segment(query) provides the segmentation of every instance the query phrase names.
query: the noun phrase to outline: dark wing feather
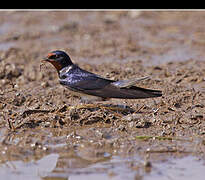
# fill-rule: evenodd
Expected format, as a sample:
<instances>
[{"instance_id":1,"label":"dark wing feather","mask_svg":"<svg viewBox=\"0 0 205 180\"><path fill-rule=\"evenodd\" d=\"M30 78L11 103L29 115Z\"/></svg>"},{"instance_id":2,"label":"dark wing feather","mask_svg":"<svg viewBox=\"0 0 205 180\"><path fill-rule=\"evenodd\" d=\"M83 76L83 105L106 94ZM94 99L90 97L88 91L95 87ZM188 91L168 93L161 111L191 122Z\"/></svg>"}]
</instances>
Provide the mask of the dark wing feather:
<instances>
[{"instance_id":1,"label":"dark wing feather","mask_svg":"<svg viewBox=\"0 0 205 180\"><path fill-rule=\"evenodd\" d=\"M101 97L106 98L113 98L132 99L137 99L146 98L157 97L162 96L162 92L157 90L153 90L136 87L137 86L125 87L121 88L111 83L116 82L116 81L105 79L95 74L86 71L79 68L75 68L77 69L74 69L74 72L70 71L68 75L67 73L64 78L60 78L60 83L65 86L69 89L75 91L87 94Z\"/></svg>"},{"instance_id":2,"label":"dark wing feather","mask_svg":"<svg viewBox=\"0 0 205 180\"><path fill-rule=\"evenodd\" d=\"M158 97L162 96L162 92L157 90L153 90L141 88L134 86L133 86L129 88L117 88L111 84L108 85L101 89L93 90L86 90L86 93L92 95L90 94L98 96L105 98L113 98L130 99L138 99L147 98Z\"/></svg>"},{"instance_id":3,"label":"dark wing feather","mask_svg":"<svg viewBox=\"0 0 205 180\"><path fill-rule=\"evenodd\" d=\"M138 99L145 98L158 97L162 95L162 92L157 90L153 90L141 88L134 86L133 86L129 88L118 88L115 86L113 86L109 80L98 78L100 77L90 77L83 80L77 81L72 81L72 83L70 83L67 81L60 81L62 85L64 85L69 89L74 90L72 91L82 92L87 94L101 97L106 98L113 98L132 99Z\"/></svg>"},{"instance_id":4,"label":"dark wing feather","mask_svg":"<svg viewBox=\"0 0 205 180\"><path fill-rule=\"evenodd\" d=\"M73 90L79 91L94 90L101 89L103 88L114 81L102 78L99 76L88 72L84 73L82 73L83 72L82 70L81 73L71 73L70 75L67 75L67 77L63 79L63 78L60 79L60 83L68 88L71 88Z\"/></svg>"}]
</instances>

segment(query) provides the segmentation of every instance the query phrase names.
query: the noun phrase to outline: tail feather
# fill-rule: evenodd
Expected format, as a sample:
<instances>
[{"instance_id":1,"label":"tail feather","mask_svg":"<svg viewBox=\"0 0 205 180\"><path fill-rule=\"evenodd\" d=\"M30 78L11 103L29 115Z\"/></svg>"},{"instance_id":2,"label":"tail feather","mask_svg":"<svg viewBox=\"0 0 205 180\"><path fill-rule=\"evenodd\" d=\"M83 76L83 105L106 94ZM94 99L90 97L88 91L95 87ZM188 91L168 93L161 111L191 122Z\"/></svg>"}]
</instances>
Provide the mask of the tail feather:
<instances>
[{"instance_id":1,"label":"tail feather","mask_svg":"<svg viewBox=\"0 0 205 180\"><path fill-rule=\"evenodd\" d=\"M150 78L148 77L145 77L141 78L135 78L128 80L115 81L110 83L106 85L102 88L88 89L84 89L83 92L90 95L97 96L104 98L110 98L129 99L136 99L151 98L158 97L162 96L162 91L159 90L147 89L135 86L132 84L136 84L138 80L139 81L144 80Z\"/></svg>"},{"instance_id":2,"label":"tail feather","mask_svg":"<svg viewBox=\"0 0 205 180\"><path fill-rule=\"evenodd\" d=\"M97 96L99 96L105 98L112 98L129 99L136 99L151 98L158 97L162 96L162 91L158 90L147 89L134 86L132 86L129 88L118 88L112 86L112 85L108 85L110 86L107 86L103 89L95 90L94 92L88 91L85 93L90 94Z\"/></svg>"},{"instance_id":3,"label":"tail feather","mask_svg":"<svg viewBox=\"0 0 205 180\"><path fill-rule=\"evenodd\" d=\"M158 97L162 96L162 91L156 90L146 89L133 86L129 88L125 88L117 89L119 90L114 92L116 93L111 93L109 96L113 98L131 99L136 99L151 98Z\"/></svg>"},{"instance_id":4,"label":"tail feather","mask_svg":"<svg viewBox=\"0 0 205 180\"><path fill-rule=\"evenodd\" d=\"M112 93L111 91L110 96L111 96L115 98L132 99L150 98L154 97L158 97L162 96L162 91L158 90L147 89L134 86L137 82L151 78L148 76L140 78L132 78L132 79L116 81L111 83L112 86L116 87L115 89L115 93Z\"/></svg>"},{"instance_id":5,"label":"tail feather","mask_svg":"<svg viewBox=\"0 0 205 180\"><path fill-rule=\"evenodd\" d=\"M148 98L157 97L161 97L162 95L162 91L158 90L147 89L134 86L133 86L128 89L126 90L130 91L130 92L133 96L133 98Z\"/></svg>"}]
</instances>

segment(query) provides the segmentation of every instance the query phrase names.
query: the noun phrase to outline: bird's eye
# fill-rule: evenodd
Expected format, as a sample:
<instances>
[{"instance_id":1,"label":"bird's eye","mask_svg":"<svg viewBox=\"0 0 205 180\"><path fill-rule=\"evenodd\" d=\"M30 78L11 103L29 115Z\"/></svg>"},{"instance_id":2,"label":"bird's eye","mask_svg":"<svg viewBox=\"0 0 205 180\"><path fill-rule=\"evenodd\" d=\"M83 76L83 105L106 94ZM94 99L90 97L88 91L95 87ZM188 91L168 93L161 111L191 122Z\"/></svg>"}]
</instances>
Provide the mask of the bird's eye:
<instances>
[{"instance_id":1,"label":"bird's eye","mask_svg":"<svg viewBox=\"0 0 205 180\"><path fill-rule=\"evenodd\" d=\"M51 59L55 59L59 56L56 54L51 54L47 56L49 57L47 58Z\"/></svg>"},{"instance_id":2,"label":"bird's eye","mask_svg":"<svg viewBox=\"0 0 205 180\"><path fill-rule=\"evenodd\" d=\"M57 57L56 53L55 55L53 55L49 58L53 59L57 58Z\"/></svg>"}]
</instances>

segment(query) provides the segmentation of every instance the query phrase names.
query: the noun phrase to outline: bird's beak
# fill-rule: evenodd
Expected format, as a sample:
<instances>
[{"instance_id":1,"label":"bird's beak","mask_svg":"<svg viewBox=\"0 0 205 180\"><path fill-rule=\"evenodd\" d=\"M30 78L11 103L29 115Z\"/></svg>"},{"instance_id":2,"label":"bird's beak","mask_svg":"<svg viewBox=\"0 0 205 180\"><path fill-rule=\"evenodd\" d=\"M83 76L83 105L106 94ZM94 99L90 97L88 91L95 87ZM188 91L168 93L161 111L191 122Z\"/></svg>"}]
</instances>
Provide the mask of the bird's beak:
<instances>
[{"instance_id":1,"label":"bird's beak","mask_svg":"<svg viewBox=\"0 0 205 180\"><path fill-rule=\"evenodd\" d=\"M40 61L47 62L51 62L51 60L46 57L47 58L44 58Z\"/></svg>"},{"instance_id":2,"label":"bird's beak","mask_svg":"<svg viewBox=\"0 0 205 180\"><path fill-rule=\"evenodd\" d=\"M51 59L48 58L56 54L53 53L49 53L46 58L45 56L42 60L44 62L55 62L53 61L55 60Z\"/></svg>"},{"instance_id":3,"label":"bird's beak","mask_svg":"<svg viewBox=\"0 0 205 180\"><path fill-rule=\"evenodd\" d=\"M53 59L49 59L48 57L44 58L40 61L43 62L48 62L52 64L56 69L58 73L59 73L59 72L62 68L61 64L60 64L54 60Z\"/></svg>"}]
</instances>

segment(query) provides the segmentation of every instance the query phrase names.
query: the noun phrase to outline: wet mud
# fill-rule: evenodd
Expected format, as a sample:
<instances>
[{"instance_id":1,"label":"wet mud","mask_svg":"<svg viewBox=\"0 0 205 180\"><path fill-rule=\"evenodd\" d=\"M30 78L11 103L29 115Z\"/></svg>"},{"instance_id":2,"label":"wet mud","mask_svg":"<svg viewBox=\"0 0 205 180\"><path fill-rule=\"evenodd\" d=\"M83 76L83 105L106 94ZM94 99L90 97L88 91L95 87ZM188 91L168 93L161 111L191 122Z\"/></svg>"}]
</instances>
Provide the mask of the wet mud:
<instances>
[{"instance_id":1,"label":"wet mud","mask_svg":"<svg viewBox=\"0 0 205 180\"><path fill-rule=\"evenodd\" d=\"M197 174L198 179L203 179L203 174L205 146L205 50L205 35L204 26L205 12L187 12L117 11L1 11L0 16L0 175L6 179L17 177L21 179L27 179L28 175L31 179L97 179L157 179L161 177L168 179L176 177L189 179ZM91 104L81 104L79 97L74 96L58 82L58 76L54 68L49 64L41 65L41 59L46 56L49 52L57 49L66 51L75 63L82 68L107 78L115 80L149 76L151 78L140 82L136 85L145 88L162 90L163 96L159 98L131 100L112 99L108 101L98 102ZM187 164L195 164L194 169Z\"/></svg>"}]
</instances>

